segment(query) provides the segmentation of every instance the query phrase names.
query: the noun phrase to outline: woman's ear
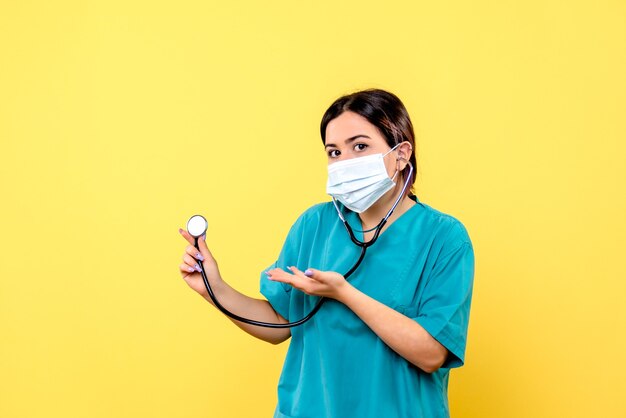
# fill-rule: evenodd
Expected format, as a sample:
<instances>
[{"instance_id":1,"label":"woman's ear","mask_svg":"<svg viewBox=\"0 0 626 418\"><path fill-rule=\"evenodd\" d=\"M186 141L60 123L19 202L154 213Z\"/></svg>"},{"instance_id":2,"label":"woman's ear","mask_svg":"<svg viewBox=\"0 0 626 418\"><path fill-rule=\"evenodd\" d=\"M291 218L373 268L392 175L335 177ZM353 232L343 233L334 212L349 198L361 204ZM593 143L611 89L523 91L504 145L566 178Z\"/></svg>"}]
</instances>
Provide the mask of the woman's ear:
<instances>
[{"instance_id":1,"label":"woman's ear","mask_svg":"<svg viewBox=\"0 0 626 418\"><path fill-rule=\"evenodd\" d=\"M397 152L397 164L398 162L397 169L400 171L404 170L410 159L412 152L412 146L407 140L398 145Z\"/></svg>"}]
</instances>

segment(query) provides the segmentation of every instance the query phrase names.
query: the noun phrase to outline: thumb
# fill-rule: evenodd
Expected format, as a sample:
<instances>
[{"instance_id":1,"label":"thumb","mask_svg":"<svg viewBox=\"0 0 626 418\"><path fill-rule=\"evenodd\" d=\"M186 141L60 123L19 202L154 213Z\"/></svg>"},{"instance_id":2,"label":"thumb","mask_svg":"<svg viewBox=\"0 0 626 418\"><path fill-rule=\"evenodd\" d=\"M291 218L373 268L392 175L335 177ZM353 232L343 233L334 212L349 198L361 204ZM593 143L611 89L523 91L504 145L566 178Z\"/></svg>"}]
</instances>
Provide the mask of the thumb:
<instances>
[{"instance_id":1,"label":"thumb","mask_svg":"<svg viewBox=\"0 0 626 418\"><path fill-rule=\"evenodd\" d=\"M304 275L317 281L324 283L328 283L332 281L337 277L343 277L342 275L336 272L332 271L323 271L311 268L307 268L304 273Z\"/></svg>"},{"instance_id":2,"label":"thumb","mask_svg":"<svg viewBox=\"0 0 626 418\"><path fill-rule=\"evenodd\" d=\"M304 273L304 275L308 277L313 278L319 277L322 272L318 270L311 268L307 268Z\"/></svg>"}]
</instances>

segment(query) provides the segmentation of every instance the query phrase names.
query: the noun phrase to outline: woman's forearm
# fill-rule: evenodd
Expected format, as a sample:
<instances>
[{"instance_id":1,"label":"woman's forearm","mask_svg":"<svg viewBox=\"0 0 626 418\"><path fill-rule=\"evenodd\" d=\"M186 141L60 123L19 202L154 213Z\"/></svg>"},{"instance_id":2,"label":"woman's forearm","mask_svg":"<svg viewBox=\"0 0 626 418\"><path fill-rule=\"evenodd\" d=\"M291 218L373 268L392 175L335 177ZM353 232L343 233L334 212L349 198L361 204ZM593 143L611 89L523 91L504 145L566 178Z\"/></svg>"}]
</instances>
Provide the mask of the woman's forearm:
<instances>
[{"instance_id":1,"label":"woman's forearm","mask_svg":"<svg viewBox=\"0 0 626 418\"><path fill-rule=\"evenodd\" d=\"M444 361L448 350L437 341L420 325L415 321L365 294L348 284L342 292L340 301L346 305L370 327L388 346L405 359L426 372L431 373L438 369Z\"/></svg>"},{"instance_id":2,"label":"woman's forearm","mask_svg":"<svg viewBox=\"0 0 626 418\"><path fill-rule=\"evenodd\" d=\"M242 317L264 322L277 323L286 323L287 321L275 311L267 300L257 299L244 295L233 288L222 279L211 284L214 293L220 304L228 310L237 315ZM291 336L289 328L268 328L247 324L229 317L230 320L243 330L253 336L273 344L277 344L284 341ZM205 299L214 306L214 304L210 297L206 294Z\"/></svg>"}]
</instances>

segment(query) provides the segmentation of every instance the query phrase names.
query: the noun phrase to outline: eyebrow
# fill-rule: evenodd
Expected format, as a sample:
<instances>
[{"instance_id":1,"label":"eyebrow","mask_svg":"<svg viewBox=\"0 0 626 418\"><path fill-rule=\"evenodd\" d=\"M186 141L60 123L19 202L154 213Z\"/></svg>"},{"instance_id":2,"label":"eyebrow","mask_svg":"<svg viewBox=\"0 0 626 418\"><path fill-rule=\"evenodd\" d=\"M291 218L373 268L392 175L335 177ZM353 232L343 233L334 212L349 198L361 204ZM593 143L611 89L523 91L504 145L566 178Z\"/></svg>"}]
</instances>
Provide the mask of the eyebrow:
<instances>
[{"instance_id":1,"label":"eyebrow","mask_svg":"<svg viewBox=\"0 0 626 418\"><path fill-rule=\"evenodd\" d=\"M359 138L365 138L372 139L368 136L363 134L359 134L349 138L347 138L344 142L347 144ZM325 149L329 147L336 147L336 145L331 143L325 145Z\"/></svg>"}]
</instances>

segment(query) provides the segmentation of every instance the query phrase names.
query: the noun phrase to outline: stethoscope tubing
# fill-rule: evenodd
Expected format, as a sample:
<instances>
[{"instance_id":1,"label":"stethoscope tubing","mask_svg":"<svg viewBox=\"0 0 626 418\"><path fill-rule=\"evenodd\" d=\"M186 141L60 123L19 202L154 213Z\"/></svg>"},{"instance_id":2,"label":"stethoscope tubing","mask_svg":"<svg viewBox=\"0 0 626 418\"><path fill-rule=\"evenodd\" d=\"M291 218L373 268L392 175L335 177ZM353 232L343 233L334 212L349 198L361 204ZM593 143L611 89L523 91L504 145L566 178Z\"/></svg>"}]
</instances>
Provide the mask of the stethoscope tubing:
<instances>
[{"instance_id":1,"label":"stethoscope tubing","mask_svg":"<svg viewBox=\"0 0 626 418\"><path fill-rule=\"evenodd\" d=\"M313 309L304 317L298 321L283 323L272 323L254 320L242 317L231 312L219 303L212 289L204 269L203 263L199 262L201 270L201 275L209 296L217 308L227 316L235 320L251 325L269 328L289 328L301 325L311 319L319 310L326 300L326 297L320 297ZM371 246L375 243L379 236L383 227L395 209L405 192L414 167L409 162L410 170L402 190L394 204L382 220L375 228L374 236L368 241L364 242L357 239L353 230L341 213L334 198L333 202L342 221L353 243L361 248L361 252L357 261L347 273L343 275L345 279L349 278L363 261L367 248ZM198 237L195 237L194 247L199 250Z\"/></svg>"},{"instance_id":2,"label":"stethoscope tubing","mask_svg":"<svg viewBox=\"0 0 626 418\"><path fill-rule=\"evenodd\" d=\"M219 310L229 317L236 320L247 324L269 328L289 328L301 325L313 317L321 307L326 300L326 297L320 297L318 301L310 313L298 321L285 323L272 323L254 320L242 317L231 312L219 303L212 289L205 272L203 264L199 262L202 277L209 296ZM367 247L367 246L361 246L361 252L359 258L352 268L343 276L347 279L358 267L364 258ZM199 250L198 242L198 238L195 238L194 246Z\"/></svg>"}]
</instances>

